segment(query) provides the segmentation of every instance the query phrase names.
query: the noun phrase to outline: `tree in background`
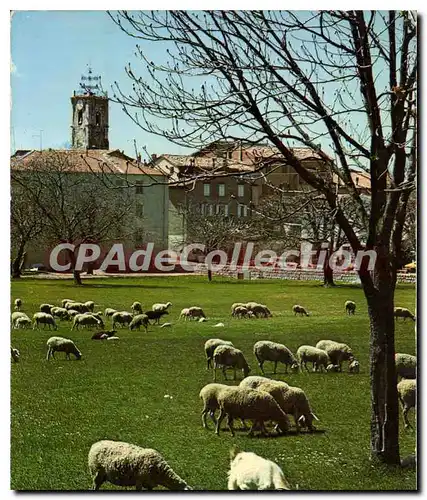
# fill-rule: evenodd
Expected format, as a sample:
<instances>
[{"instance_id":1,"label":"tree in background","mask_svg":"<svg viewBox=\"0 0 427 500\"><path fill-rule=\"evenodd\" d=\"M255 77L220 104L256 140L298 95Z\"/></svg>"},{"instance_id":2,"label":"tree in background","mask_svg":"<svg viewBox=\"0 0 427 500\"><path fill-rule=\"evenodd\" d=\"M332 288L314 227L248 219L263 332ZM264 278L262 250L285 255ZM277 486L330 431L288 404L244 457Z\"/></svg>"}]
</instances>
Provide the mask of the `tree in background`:
<instances>
[{"instance_id":1,"label":"tree in background","mask_svg":"<svg viewBox=\"0 0 427 500\"><path fill-rule=\"evenodd\" d=\"M415 189L416 149L417 49L415 14L407 11L350 11L212 11L122 12L110 14L120 29L138 40L137 53L144 67L125 66L133 88L128 91L116 87L115 99L122 105L127 115L145 130L187 147L199 148L214 139L229 139L268 143L304 181L323 196L338 225L355 253L363 249L376 251L376 263L371 273L364 264L358 271L368 306L370 322L371 428L371 453L373 458L388 464L399 464L397 380L394 361L395 347L393 310L397 271L402 252L402 237L410 193ZM362 242L345 212L331 179L335 176L340 180L357 207L358 218L366 229L367 239ZM292 151L295 146L309 147L323 160L330 173L326 177L306 167ZM361 168L370 175L371 199L368 213L351 176L351 168ZM151 60L153 42L162 44L162 61ZM170 58L164 60L165 50Z\"/></svg>"},{"instance_id":2,"label":"tree in background","mask_svg":"<svg viewBox=\"0 0 427 500\"><path fill-rule=\"evenodd\" d=\"M60 243L70 243L76 246L74 251L67 251L76 284L82 285L80 273L75 267L78 248L83 243L100 243L118 238L126 238L131 234L134 217L134 202L129 189L125 188L114 189L106 186L102 179L89 173L76 172L75 163L70 155L50 150L37 157L23 169L19 167L19 161L12 166L11 176L13 189L25 190L29 206L38 214L43 226L43 239L46 245L56 245ZM115 174L111 174L115 179L120 177Z\"/></svg>"}]
</instances>

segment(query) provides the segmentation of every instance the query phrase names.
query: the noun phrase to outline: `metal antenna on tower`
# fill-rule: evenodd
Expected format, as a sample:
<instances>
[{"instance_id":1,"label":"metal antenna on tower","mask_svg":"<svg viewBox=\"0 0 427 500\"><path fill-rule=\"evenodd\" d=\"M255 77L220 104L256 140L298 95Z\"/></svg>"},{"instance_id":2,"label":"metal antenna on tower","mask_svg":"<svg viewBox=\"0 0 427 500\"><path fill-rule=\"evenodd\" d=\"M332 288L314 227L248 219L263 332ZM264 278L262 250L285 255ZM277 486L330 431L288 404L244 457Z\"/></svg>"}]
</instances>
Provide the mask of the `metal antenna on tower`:
<instances>
[{"instance_id":1,"label":"metal antenna on tower","mask_svg":"<svg viewBox=\"0 0 427 500\"><path fill-rule=\"evenodd\" d=\"M39 137L40 141L40 151L42 151L42 136L43 130L40 129L39 132L39 134L32 135L32 137Z\"/></svg>"},{"instance_id":2,"label":"metal antenna on tower","mask_svg":"<svg viewBox=\"0 0 427 500\"><path fill-rule=\"evenodd\" d=\"M94 77L90 63L88 67L87 75L82 75L81 77L80 88L90 95L105 95L106 97L106 92L103 91L101 81L101 75L95 75Z\"/></svg>"}]
</instances>

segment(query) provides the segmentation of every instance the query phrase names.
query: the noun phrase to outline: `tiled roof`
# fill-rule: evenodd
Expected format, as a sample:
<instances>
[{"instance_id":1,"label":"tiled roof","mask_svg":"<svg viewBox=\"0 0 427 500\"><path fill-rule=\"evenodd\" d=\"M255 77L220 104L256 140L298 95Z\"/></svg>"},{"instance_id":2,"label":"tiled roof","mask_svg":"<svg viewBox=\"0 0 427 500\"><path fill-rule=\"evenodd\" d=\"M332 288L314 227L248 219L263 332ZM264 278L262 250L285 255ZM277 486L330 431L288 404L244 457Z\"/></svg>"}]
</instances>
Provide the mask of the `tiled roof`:
<instances>
[{"instance_id":1,"label":"tiled roof","mask_svg":"<svg viewBox=\"0 0 427 500\"><path fill-rule=\"evenodd\" d=\"M33 150L24 155L14 155L11 159L11 167L16 170L36 170L38 161L54 161L59 155L70 162L67 168L73 172L85 172L136 175L163 176L164 174L153 168L143 165L138 165L136 161L118 150L110 150L91 149L87 150Z\"/></svg>"}]
</instances>

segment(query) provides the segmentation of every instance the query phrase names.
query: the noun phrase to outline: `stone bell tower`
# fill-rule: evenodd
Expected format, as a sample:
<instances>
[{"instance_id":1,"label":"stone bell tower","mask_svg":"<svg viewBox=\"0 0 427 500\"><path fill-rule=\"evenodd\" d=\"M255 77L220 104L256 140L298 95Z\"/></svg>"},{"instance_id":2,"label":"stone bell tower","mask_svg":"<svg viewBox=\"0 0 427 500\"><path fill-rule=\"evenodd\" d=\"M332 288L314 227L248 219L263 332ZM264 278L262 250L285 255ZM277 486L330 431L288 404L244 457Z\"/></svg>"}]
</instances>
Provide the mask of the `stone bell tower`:
<instances>
[{"instance_id":1,"label":"stone bell tower","mask_svg":"<svg viewBox=\"0 0 427 500\"><path fill-rule=\"evenodd\" d=\"M91 68L89 66L88 74L81 77L80 88L71 98L72 108L72 149L109 149L108 129L109 127L109 100L106 92L102 91L101 80L101 76L93 76Z\"/></svg>"}]
</instances>

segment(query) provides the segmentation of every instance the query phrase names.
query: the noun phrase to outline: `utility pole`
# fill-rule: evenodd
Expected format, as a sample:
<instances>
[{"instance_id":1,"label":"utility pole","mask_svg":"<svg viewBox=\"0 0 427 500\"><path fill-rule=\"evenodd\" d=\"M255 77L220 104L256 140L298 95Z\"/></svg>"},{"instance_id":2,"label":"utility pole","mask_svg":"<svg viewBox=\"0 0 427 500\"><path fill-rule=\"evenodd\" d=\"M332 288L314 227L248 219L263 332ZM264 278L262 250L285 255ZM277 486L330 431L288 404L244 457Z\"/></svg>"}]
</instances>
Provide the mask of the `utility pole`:
<instances>
[{"instance_id":1,"label":"utility pole","mask_svg":"<svg viewBox=\"0 0 427 500\"><path fill-rule=\"evenodd\" d=\"M40 151L42 151L42 136L43 130L39 130L39 134L32 135L32 137L39 137L40 143Z\"/></svg>"}]
</instances>

